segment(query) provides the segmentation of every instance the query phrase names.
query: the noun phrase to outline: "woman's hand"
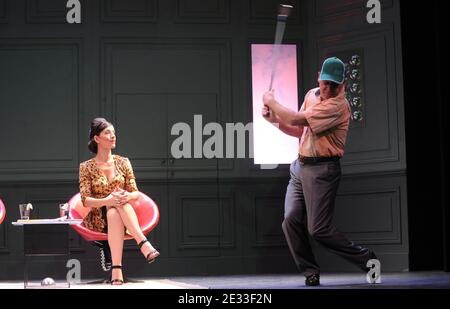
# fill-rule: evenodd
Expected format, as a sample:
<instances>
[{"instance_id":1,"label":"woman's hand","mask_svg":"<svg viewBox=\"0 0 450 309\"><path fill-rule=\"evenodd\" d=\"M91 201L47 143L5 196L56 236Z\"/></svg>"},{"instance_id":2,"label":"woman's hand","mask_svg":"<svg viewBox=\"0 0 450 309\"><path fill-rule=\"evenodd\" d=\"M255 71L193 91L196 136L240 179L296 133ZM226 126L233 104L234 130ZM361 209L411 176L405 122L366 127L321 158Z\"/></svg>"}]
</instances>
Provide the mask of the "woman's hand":
<instances>
[{"instance_id":1,"label":"woman's hand","mask_svg":"<svg viewBox=\"0 0 450 309\"><path fill-rule=\"evenodd\" d=\"M120 200L117 198L111 193L104 199L104 201L103 205L106 206L120 206L119 204Z\"/></svg>"},{"instance_id":2,"label":"woman's hand","mask_svg":"<svg viewBox=\"0 0 450 309\"><path fill-rule=\"evenodd\" d=\"M115 191L111 194L117 199L117 202L121 205L123 205L127 203L131 200L131 197L129 192L125 190L121 190L119 191Z\"/></svg>"},{"instance_id":3,"label":"woman's hand","mask_svg":"<svg viewBox=\"0 0 450 309\"><path fill-rule=\"evenodd\" d=\"M127 190L119 189L121 188L117 188L110 194L118 200L117 203L121 206L127 203L131 200L136 199L140 196L138 194L139 192L138 191L132 192L128 192Z\"/></svg>"},{"instance_id":4,"label":"woman's hand","mask_svg":"<svg viewBox=\"0 0 450 309\"><path fill-rule=\"evenodd\" d=\"M128 200L125 200L123 197L122 191L126 191L121 189L118 187L116 187L114 191L106 197L106 206L114 206L116 207L121 206L128 202Z\"/></svg>"}]
</instances>

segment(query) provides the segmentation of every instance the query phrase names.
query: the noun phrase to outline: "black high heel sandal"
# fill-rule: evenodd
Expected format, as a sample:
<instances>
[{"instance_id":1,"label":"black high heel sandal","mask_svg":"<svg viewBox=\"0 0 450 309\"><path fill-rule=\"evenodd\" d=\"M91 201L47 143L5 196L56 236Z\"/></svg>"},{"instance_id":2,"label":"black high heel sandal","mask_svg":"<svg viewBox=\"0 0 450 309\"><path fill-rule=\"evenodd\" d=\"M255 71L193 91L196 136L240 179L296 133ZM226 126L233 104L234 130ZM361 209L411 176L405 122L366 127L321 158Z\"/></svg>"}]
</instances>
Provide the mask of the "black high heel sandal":
<instances>
[{"instance_id":1,"label":"black high heel sandal","mask_svg":"<svg viewBox=\"0 0 450 309\"><path fill-rule=\"evenodd\" d=\"M121 279L112 279L110 282L111 285L120 285L124 284L124 281ZM110 268L113 269L122 269L122 266L120 265L114 265ZM117 283L119 284L114 284ZM112 274L111 275L112 277Z\"/></svg>"},{"instance_id":2,"label":"black high heel sandal","mask_svg":"<svg viewBox=\"0 0 450 309\"><path fill-rule=\"evenodd\" d=\"M155 260L160 254L156 249L152 251L146 256L146 259L149 264L155 261ZM145 239L138 244L139 248L139 249L149 240Z\"/></svg>"}]
</instances>

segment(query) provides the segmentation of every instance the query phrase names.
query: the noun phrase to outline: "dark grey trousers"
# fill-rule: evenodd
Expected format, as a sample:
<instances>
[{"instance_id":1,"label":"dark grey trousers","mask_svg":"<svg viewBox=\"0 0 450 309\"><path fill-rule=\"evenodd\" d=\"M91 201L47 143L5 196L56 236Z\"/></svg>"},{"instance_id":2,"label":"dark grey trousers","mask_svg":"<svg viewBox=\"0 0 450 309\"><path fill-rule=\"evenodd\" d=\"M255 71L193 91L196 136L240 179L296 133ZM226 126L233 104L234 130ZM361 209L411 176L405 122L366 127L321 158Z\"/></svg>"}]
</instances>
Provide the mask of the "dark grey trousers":
<instances>
[{"instance_id":1,"label":"dark grey trousers","mask_svg":"<svg viewBox=\"0 0 450 309\"><path fill-rule=\"evenodd\" d=\"M356 265L363 270L366 270L366 264L370 256L369 250L355 245L333 226L332 221L336 195L341 175L341 169L339 161L304 164L296 160L290 165L290 179L287 189L285 200L285 216L282 226L290 251L299 270L306 276L320 273L320 268L316 261L310 245L308 233L315 241Z\"/></svg>"}]
</instances>

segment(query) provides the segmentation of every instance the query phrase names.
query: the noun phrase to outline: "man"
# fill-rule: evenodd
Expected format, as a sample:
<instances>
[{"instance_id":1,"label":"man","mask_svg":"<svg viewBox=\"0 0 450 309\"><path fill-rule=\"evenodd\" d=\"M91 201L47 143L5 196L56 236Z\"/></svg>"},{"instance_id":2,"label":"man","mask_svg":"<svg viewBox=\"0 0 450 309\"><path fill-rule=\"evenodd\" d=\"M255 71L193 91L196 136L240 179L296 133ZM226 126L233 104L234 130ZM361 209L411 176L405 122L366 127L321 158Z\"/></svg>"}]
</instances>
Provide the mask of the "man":
<instances>
[{"instance_id":1,"label":"man","mask_svg":"<svg viewBox=\"0 0 450 309\"><path fill-rule=\"evenodd\" d=\"M375 254L367 249L355 245L351 242L333 226L332 219L336 194L341 176L340 159L343 155L349 124L351 112L349 105L344 95L344 87L345 65L340 59L333 57L325 60L319 73L318 78L319 87L311 90L307 93L303 104L298 112L293 111L281 105L275 100L274 91L269 91L264 94L263 99L264 106L262 110L263 117L268 121L277 125L280 130L289 135L300 138L299 158L292 163L290 169L291 178L287 190L285 200L285 216L282 226L291 253L298 268L306 277L305 284L309 286L320 285L320 269L314 257L308 238L308 232L317 242L356 265L363 270L367 271L366 264L369 259L376 259Z\"/></svg>"}]
</instances>

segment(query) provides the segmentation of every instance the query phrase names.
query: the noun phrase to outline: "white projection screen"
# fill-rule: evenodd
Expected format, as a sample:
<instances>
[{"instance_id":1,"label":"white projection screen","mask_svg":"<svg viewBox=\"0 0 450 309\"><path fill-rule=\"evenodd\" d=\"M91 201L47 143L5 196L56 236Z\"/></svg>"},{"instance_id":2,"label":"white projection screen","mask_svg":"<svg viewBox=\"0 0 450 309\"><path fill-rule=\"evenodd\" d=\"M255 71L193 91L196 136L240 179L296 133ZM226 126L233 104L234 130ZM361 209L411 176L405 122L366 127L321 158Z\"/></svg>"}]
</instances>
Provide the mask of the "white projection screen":
<instances>
[{"instance_id":1,"label":"white projection screen","mask_svg":"<svg viewBox=\"0 0 450 309\"><path fill-rule=\"evenodd\" d=\"M262 117L261 112L263 106L262 99L263 94L268 90L270 82L273 63L273 44L251 44L252 71L252 87L253 109L254 164L274 165L279 164L289 164L297 158L299 141L297 138L287 135L268 122ZM297 111L298 107L297 68L297 62L296 45L288 44L284 44L279 46L275 68L275 73L272 87L274 90L276 100L281 104L292 110Z\"/></svg>"}]
</instances>

